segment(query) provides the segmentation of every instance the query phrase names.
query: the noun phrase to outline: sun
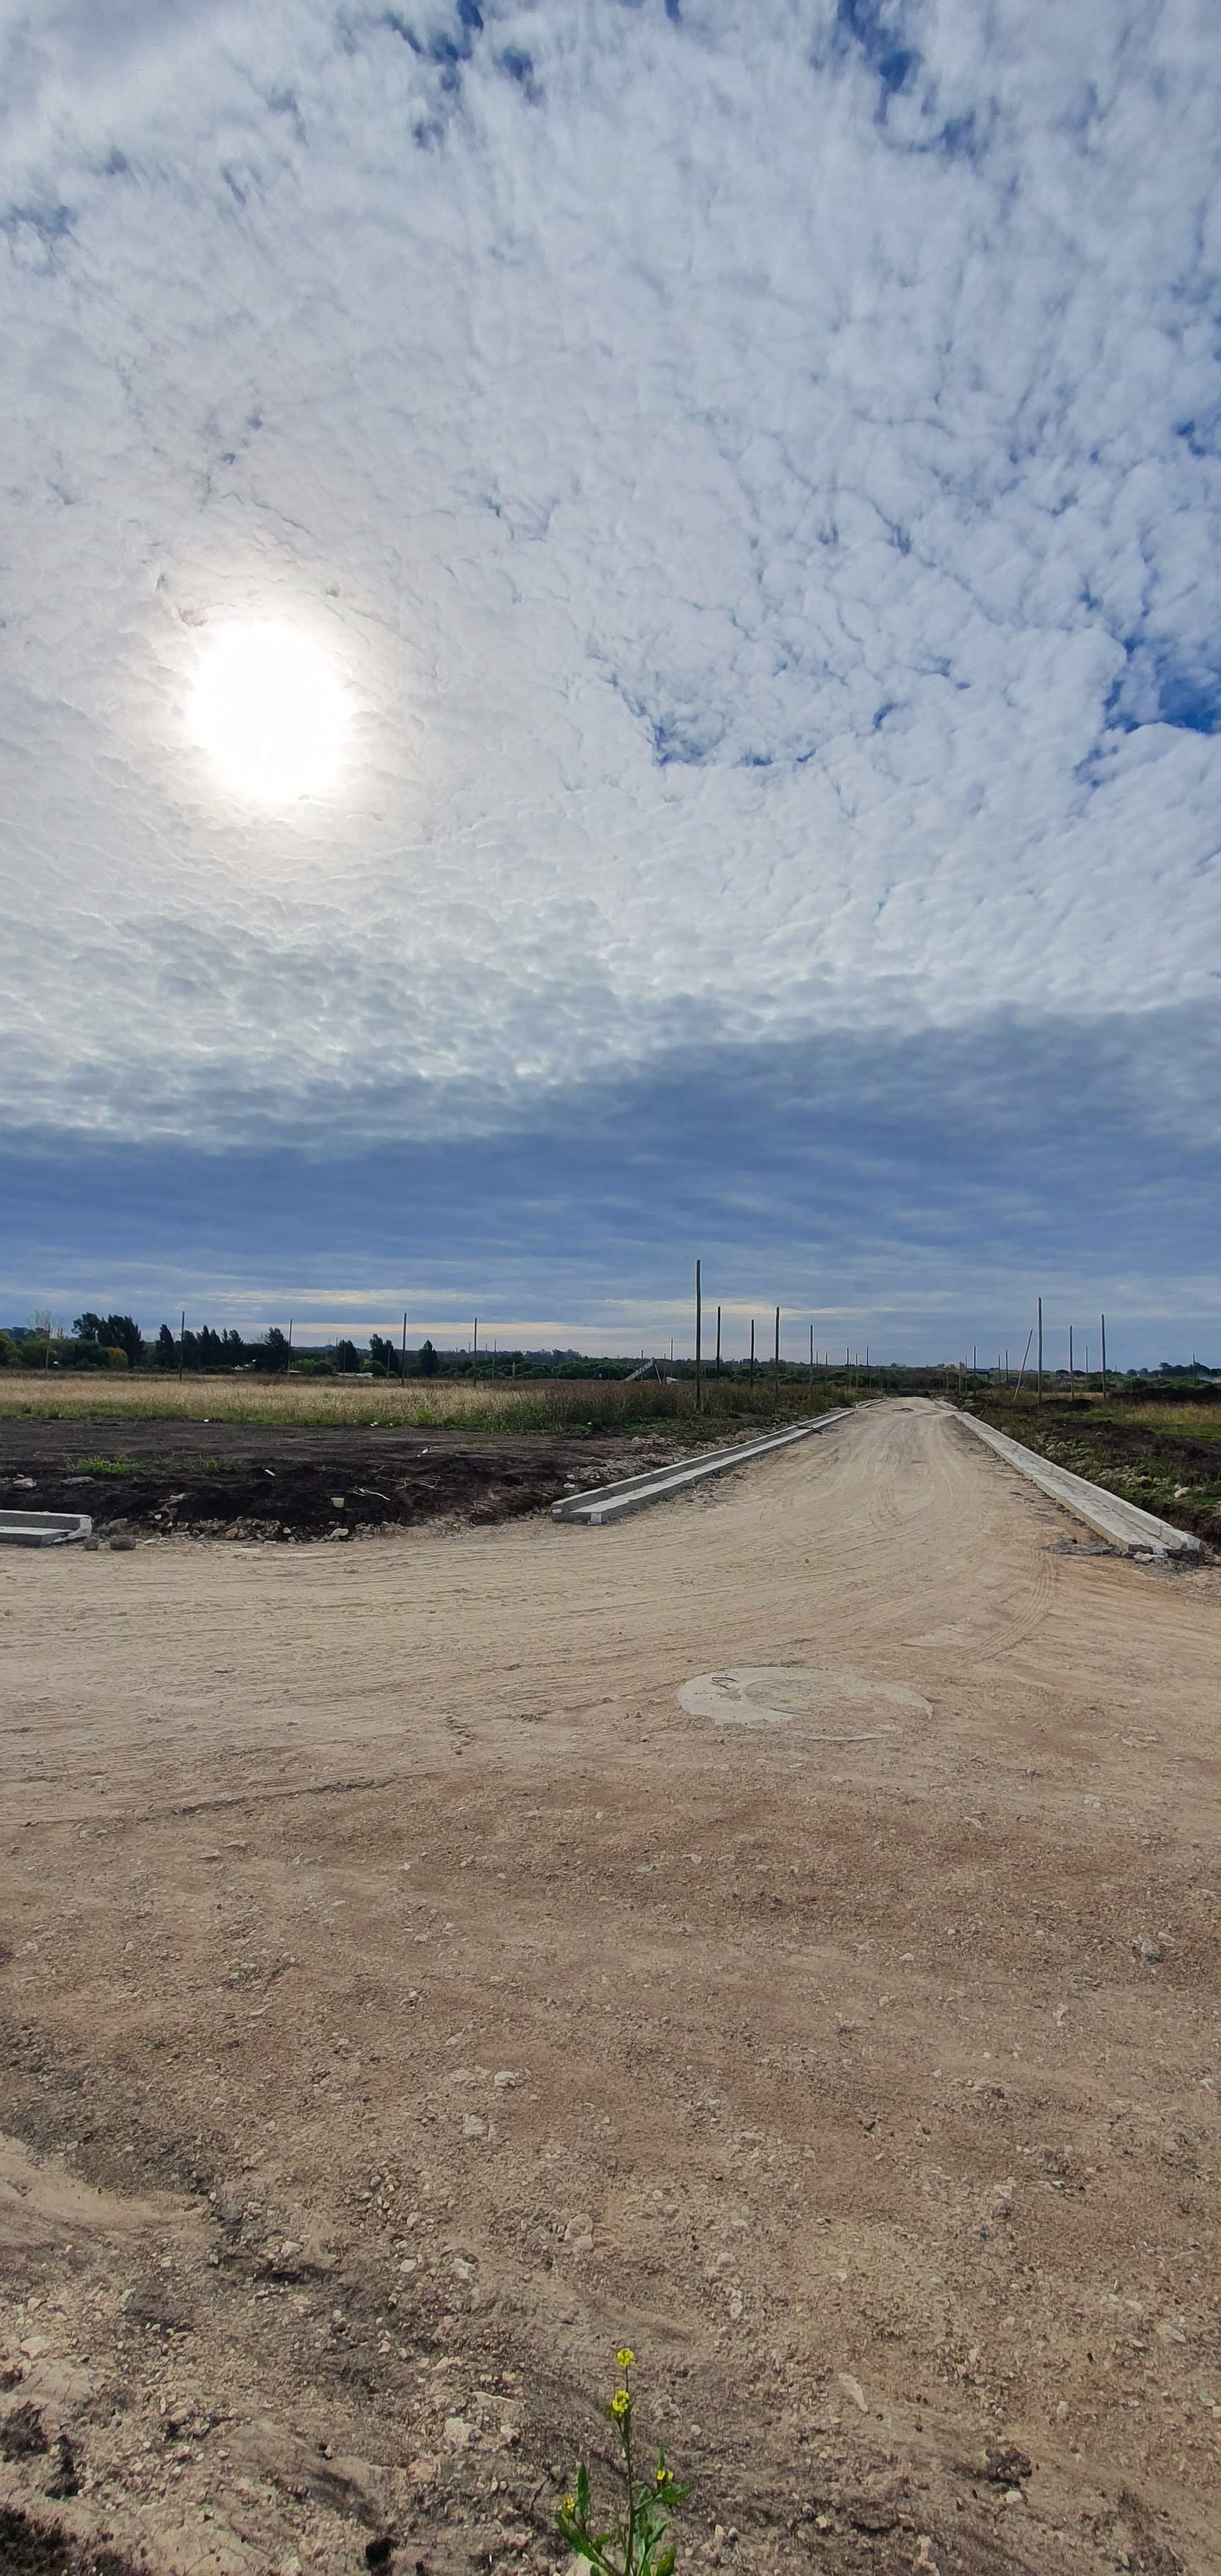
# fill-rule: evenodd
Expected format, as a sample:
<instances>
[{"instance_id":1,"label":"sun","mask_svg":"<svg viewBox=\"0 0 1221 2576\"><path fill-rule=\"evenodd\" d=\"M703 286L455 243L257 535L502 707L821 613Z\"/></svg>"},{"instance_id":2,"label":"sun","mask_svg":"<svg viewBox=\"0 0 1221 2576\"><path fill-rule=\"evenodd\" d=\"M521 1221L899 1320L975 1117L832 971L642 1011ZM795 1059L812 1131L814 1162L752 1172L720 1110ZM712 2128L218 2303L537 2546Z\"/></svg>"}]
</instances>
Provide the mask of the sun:
<instances>
[{"instance_id":1,"label":"sun","mask_svg":"<svg viewBox=\"0 0 1221 2576\"><path fill-rule=\"evenodd\" d=\"M290 626L250 623L223 627L210 639L196 684L193 706L194 734L233 789L258 802L283 803L325 791L333 784L341 762L348 712L343 688L325 652Z\"/></svg>"}]
</instances>

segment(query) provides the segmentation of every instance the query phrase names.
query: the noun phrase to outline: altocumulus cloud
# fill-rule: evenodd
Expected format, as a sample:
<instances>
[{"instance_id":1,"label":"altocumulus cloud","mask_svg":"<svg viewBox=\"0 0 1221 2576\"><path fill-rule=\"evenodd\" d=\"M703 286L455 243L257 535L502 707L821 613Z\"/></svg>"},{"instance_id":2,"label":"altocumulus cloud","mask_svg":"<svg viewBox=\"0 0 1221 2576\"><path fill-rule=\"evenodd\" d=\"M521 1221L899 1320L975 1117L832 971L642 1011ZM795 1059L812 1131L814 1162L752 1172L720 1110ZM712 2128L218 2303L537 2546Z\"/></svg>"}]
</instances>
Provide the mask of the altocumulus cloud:
<instances>
[{"instance_id":1,"label":"altocumulus cloud","mask_svg":"<svg viewBox=\"0 0 1221 2576\"><path fill-rule=\"evenodd\" d=\"M1221 628L1218 612L1221 65L1210 11L1187 2L895 0L403 0L391 7L244 0L3 9L3 258L11 433L5 445L3 1119L15 1140L342 1153L354 1138L557 1134L576 1087L711 1073L842 1039L855 1065L919 1067L934 1125L939 1068L1017 1028L1028 1072L1043 1023L1108 1063L1158 1061L1152 1124L1216 1139L1215 1053L1203 1039L1215 983ZM354 708L346 767L333 792L270 812L241 805L190 738L189 697L210 628L249 616L290 622L333 654Z\"/></svg>"}]
</instances>

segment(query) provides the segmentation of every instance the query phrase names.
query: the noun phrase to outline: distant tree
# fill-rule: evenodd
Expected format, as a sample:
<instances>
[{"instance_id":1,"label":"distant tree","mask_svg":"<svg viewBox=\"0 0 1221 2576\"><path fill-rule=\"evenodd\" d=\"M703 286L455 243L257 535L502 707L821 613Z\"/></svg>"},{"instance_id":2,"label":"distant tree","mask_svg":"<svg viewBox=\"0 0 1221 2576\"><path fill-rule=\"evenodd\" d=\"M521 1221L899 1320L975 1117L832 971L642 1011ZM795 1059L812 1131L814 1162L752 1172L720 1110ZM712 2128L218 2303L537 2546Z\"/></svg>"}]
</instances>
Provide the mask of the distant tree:
<instances>
[{"instance_id":1,"label":"distant tree","mask_svg":"<svg viewBox=\"0 0 1221 2576\"><path fill-rule=\"evenodd\" d=\"M85 1313L74 1326L74 1333L79 1340L122 1351L131 1367L138 1366L145 1347L139 1327L129 1315L113 1313L101 1318L91 1313Z\"/></svg>"},{"instance_id":2,"label":"distant tree","mask_svg":"<svg viewBox=\"0 0 1221 2576\"><path fill-rule=\"evenodd\" d=\"M394 1373L397 1365L397 1356L392 1341L375 1333L370 1335L370 1364L373 1374L389 1376Z\"/></svg>"},{"instance_id":3,"label":"distant tree","mask_svg":"<svg viewBox=\"0 0 1221 2576\"><path fill-rule=\"evenodd\" d=\"M155 1365L159 1368L169 1370L177 1369L178 1363L178 1349L173 1332L167 1324L162 1324L159 1330L155 1347Z\"/></svg>"},{"instance_id":4,"label":"distant tree","mask_svg":"<svg viewBox=\"0 0 1221 2576\"><path fill-rule=\"evenodd\" d=\"M355 1374L360 1368L360 1358L356 1346L350 1339L342 1338L335 1343L333 1350L333 1361L336 1371L343 1374Z\"/></svg>"},{"instance_id":5,"label":"distant tree","mask_svg":"<svg viewBox=\"0 0 1221 2576\"><path fill-rule=\"evenodd\" d=\"M254 1346L255 1366L263 1372L286 1373L289 1366L291 1353L287 1338L280 1328L272 1326L262 1341Z\"/></svg>"},{"instance_id":6,"label":"distant tree","mask_svg":"<svg viewBox=\"0 0 1221 2576\"><path fill-rule=\"evenodd\" d=\"M418 1356L418 1369L422 1376L430 1377L438 1373L440 1364L438 1355L430 1339L426 1339L420 1349Z\"/></svg>"}]
</instances>

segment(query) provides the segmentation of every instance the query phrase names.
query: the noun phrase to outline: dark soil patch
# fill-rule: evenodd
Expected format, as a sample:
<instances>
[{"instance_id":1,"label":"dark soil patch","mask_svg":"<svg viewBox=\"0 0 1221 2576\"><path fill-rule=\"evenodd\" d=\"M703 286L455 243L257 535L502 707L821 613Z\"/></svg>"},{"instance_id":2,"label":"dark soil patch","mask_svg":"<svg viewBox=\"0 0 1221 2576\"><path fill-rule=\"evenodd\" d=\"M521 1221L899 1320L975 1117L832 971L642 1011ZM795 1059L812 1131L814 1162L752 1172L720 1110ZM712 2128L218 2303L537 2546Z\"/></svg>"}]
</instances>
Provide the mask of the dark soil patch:
<instances>
[{"instance_id":1,"label":"dark soil patch","mask_svg":"<svg viewBox=\"0 0 1221 2576\"><path fill-rule=\"evenodd\" d=\"M0 2506L0 2570L3 2576L140 2576L133 2561L108 2546L85 2545L71 2539L59 2525L36 2521L18 2510Z\"/></svg>"},{"instance_id":2,"label":"dark soil patch","mask_svg":"<svg viewBox=\"0 0 1221 2576\"><path fill-rule=\"evenodd\" d=\"M101 1536L168 1534L291 1541L453 1518L469 1524L491 1523L546 1509L565 1493L601 1484L677 1457L691 1444L683 1438L552 1440L527 1436L471 1441L454 1432L222 1423L132 1423L92 1425L63 1421L0 1423L0 1504L2 1508L86 1513Z\"/></svg>"}]
</instances>

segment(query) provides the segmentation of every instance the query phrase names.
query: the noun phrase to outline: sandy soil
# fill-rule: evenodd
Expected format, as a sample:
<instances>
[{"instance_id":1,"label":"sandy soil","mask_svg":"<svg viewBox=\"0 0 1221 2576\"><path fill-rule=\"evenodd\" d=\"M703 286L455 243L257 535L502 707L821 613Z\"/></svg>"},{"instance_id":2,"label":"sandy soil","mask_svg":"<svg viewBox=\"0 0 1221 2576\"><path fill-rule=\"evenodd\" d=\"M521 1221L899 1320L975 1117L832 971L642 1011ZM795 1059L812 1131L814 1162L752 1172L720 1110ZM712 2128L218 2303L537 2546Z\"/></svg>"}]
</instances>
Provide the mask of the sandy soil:
<instances>
[{"instance_id":1,"label":"sandy soil","mask_svg":"<svg viewBox=\"0 0 1221 2576\"><path fill-rule=\"evenodd\" d=\"M893 1403L616 1530L520 1521L458 1535L401 1532L333 1551L158 1543L129 1555L0 1558L6 1781L0 1847L4 2033L0 2495L15 2566L24 2512L157 2571L338 2571L388 2564L423 2575L560 2562L550 2519L577 2448L607 2454L597 2403L625 2335L638 2351L641 2423L697 2481L684 2526L693 2564L761 2569L1193 2572L1220 2564L1216 1899L1221 1573L1148 1570L1110 1556L933 1405Z\"/></svg>"}]
</instances>

